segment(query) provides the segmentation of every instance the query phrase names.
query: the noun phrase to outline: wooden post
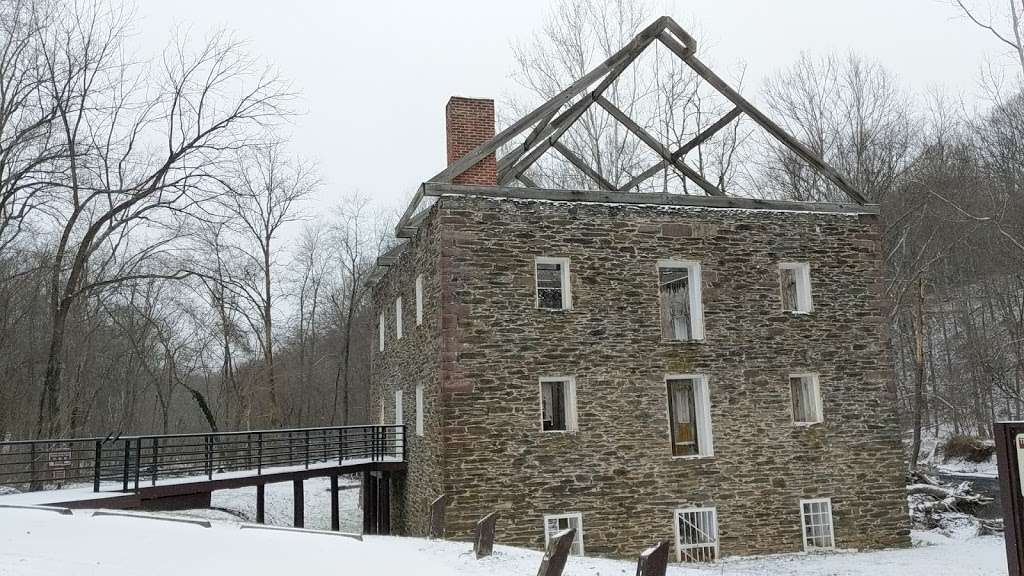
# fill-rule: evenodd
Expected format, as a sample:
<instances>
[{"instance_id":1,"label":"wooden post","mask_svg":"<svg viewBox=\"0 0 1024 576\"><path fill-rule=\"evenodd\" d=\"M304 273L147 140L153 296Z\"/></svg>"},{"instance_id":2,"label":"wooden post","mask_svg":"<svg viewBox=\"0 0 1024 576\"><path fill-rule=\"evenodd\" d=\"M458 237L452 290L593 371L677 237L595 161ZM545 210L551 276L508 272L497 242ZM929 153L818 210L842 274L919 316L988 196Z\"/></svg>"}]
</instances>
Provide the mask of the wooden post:
<instances>
[{"instance_id":1,"label":"wooden post","mask_svg":"<svg viewBox=\"0 0 1024 576\"><path fill-rule=\"evenodd\" d=\"M386 472L382 472L378 481L379 494L378 501L378 534L387 535L391 534L390 527L390 474Z\"/></svg>"},{"instance_id":2,"label":"wooden post","mask_svg":"<svg viewBox=\"0 0 1024 576\"><path fill-rule=\"evenodd\" d=\"M304 488L302 479L295 479L293 482L293 526L297 528L304 528Z\"/></svg>"},{"instance_id":3,"label":"wooden post","mask_svg":"<svg viewBox=\"0 0 1024 576\"><path fill-rule=\"evenodd\" d=\"M430 507L429 520L429 538L438 539L443 539L445 536L445 511L447 499L446 495L441 495L433 501Z\"/></svg>"},{"instance_id":4,"label":"wooden post","mask_svg":"<svg viewBox=\"0 0 1024 576\"><path fill-rule=\"evenodd\" d=\"M576 533L576 529L567 529L553 536L550 540L538 572L538 576L561 576Z\"/></svg>"},{"instance_id":5,"label":"wooden post","mask_svg":"<svg viewBox=\"0 0 1024 576\"><path fill-rule=\"evenodd\" d=\"M363 475L362 489L363 493L363 534L377 534L377 491L376 478L367 470Z\"/></svg>"},{"instance_id":6,"label":"wooden post","mask_svg":"<svg viewBox=\"0 0 1024 576\"><path fill-rule=\"evenodd\" d=\"M1003 510L1005 546L1009 576L1024 576L1024 493L1022 489L1021 466L1021 456L1024 452L1024 422L996 422L994 426L994 436L996 448L1001 501Z\"/></svg>"},{"instance_id":7,"label":"wooden post","mask_svg":"<svg viewBox=\"0 0 1024 576\"><path fill-rule=\"evenodd\" d=\"M481 519L476 525L474 529L474 552L477 559L488 556L492 554L495 535L496 522L498 517L498 512L492 512Z\"/></svg>"},{"instance_id":8,"label":"wooden post","mask_svg":"<svg viewBox=\"0 0 1024 576\"><path fill-rule=\"evenodd\" d=\"M256 522L260 524L265 523L265 483L261 483L256 486L257 490L256 499Z\"/></svg>"},{"instance_id":9,"label":"wooden post","mask_svg":"<svg viewBox=\"0 0 1024 576\"><path fill-rule=\"evenodd\" d=\"M330 477L331 507L331 531L340 531L339 499L338 476L335 474Z\"/></svg>"},{"instance_id":10,"label":"wooden post","mask_svg":"<svg viewBox=\"0 0 1024 576\"><path fill-rule=\"evenodd\" d=\"M637 567L636 576L665 576L667 568L669 548L669 544L665 541L662 541L642 552L638 560Z\"/></svg>"}]
</instances>

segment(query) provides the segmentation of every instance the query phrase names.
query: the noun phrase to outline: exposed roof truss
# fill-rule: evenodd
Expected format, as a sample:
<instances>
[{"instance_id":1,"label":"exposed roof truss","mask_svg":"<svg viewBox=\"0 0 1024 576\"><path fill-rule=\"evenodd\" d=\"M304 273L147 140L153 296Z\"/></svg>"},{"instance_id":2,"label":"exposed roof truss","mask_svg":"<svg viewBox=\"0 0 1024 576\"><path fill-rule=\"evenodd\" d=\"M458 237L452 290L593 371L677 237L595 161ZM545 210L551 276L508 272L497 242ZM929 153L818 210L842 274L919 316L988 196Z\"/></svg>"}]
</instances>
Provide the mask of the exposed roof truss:
<instances>
[{"instance_id":1,"label":"exposed roof truss","mask_svg":"<svg viewBox=\"0 0 1024 576\"><path fill-rule=\"evenodd\" d=\"M539 188L525 173L545 153L553 149L593 182L599 191L620 193L635 189L645 181L670 166L685 178L693 182L709 196L723 197L725 193L684 161L686 154L708 140L739 117L745 115L846 194L854 204L863 205L867 200L841 174L759 110L697 58L695 39L671 18L663 15L648 26L617 52L559 93L431 178L428 183L452 184L455 178L489 155L497 152L527 132L525 139L497 160L498 186L506 187L517 181L529 188ZM671 150L602 95L606 89L655 41L659 42L733 105L732 109L679 148ZM623 184L611 182L558 139L593 105L601 107L637 138L656 153L661 160ZM422 185L396 227L396 236L409 238L415 230L414 216L425 194Z\"/></svg>"}]
</instances>

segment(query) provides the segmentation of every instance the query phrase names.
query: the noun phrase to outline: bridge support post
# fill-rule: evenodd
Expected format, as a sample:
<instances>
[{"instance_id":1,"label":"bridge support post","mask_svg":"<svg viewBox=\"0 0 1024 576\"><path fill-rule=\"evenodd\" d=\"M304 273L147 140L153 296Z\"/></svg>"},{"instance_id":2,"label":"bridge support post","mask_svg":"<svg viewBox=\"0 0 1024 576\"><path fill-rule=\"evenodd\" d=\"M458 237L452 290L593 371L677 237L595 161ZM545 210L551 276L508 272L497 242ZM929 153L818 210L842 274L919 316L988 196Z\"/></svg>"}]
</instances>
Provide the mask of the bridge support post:
<instances>
[{"instance_id":1,"label":"bridge support post","mask_svg":"<svg viewBox=\"0 0 1024 576\"><path fill-rule=\"evenodd\" d=\"M363 534L377 534L377 516L378 498L377 479L371 472L367 471L363 473L362 487L363 497Z\"/></svg>"},{"instance_id":2,"label":"bridge support post","mask_svg":"<svg viewBox=\"0 0 1024 576\"><path fill-rule=\"evenodd\" d=\"M331 510L331 531L340 531L339 502L339 497L338 476L335 474L330 477Z\"/></svg>"},{"instance_id":3,"label":"bridge support post","mask_svg":"<svg viewBox=\"0 0 1024 576\"><path fill-rule=\"evenodd\" d=\"M265 523L265 483L260 483L255 487L257 488L256 499L256 522L261 524Z\"/></svg>"},{"instance_id":4,"label":"bridge support post","mask_svg":"<svg viewBox=\"0 0 1024 576\"><path fill-rule=\"evenodd\" d=\"M293 526L297 528L304 528L304 488L302 479L295 479L293 482Z\"/></svg>"}]
</instances>

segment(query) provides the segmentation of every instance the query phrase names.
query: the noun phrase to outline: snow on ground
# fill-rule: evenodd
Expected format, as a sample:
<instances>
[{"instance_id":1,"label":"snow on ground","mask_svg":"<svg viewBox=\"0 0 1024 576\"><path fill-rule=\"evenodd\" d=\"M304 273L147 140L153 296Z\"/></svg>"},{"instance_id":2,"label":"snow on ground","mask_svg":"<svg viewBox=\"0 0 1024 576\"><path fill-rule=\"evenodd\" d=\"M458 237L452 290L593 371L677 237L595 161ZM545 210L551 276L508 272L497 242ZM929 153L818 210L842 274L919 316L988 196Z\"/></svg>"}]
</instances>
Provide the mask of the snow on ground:
<instances>
[{"instance_id":1,"label":"snow on ground","mask_svg":"<svg viewBox=\"0 0 1024 576\"><path fill-rule=\"evenodd\" d=\"M989 459L981 463L971 462L961 459L952 459L947 462L935 464L935 468L942 473L964 476L973 476L989 478L994 478L998 476L997 465L995 455Z\"/></svg>"},{"instance_id":2,"label":"snow on ground","mask_svg":"<svg viewBox=\"0 0 1024 576\"><path fill-rule=\"evenodd\" d=\"M230 522L256 522L256 487L214 491L211 498L211 509L191 510L174 513ZM330 487L329 478L312 478L304 481L304 528L330 530ZM287 527L293 526L293 487L291 482L266 484L265 499L265 524ZM360 486L358 478L341 476L339 480L339 495L340 527L342 532L359 533L362 528L362 518L360 506Z\"/></svg>"},{"instance_id":3,"label":"snow on ground","mask_svg":"<svg viewBox=\"0 0 1024 576\"><path fill-rule=\"evenodd\" d=\"M239 529L237 523L215 520L211 528L150 518L92 517L88 511L76 511L70 517L43 510L0 509L0 576L57 576L200 575L249 574L255 576L276 576L327 571L342 574L362 574L436 576L507 576L535 574L542 557L541 552L497 545L495 556L476 561L468 543L393 537L367 537L362 541L336 535ZM1001 537L974 537L966 530L945 536L934 533L915 533L915 548L862 553L848 552L809 555L799 554L732 559L705 567L670 566L670 576L994 576L1007 574ZM572 557L567 566L565 576L619 576L635 574L635 562ZM221 496L228 504L240 496Z\"/></svg>"}]
</instances>

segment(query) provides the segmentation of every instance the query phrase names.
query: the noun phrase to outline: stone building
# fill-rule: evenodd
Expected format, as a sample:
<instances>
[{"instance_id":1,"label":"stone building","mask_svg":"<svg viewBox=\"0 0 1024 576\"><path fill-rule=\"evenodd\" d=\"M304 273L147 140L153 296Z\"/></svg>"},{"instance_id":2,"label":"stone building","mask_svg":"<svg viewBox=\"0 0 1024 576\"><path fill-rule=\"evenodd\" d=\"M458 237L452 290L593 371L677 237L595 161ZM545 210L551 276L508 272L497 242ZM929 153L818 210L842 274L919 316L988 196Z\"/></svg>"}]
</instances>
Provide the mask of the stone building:
<instances>
[{"instance_id":1,"label":"stone building","mask_svg":"<svg viewBox=\"0 0 1024 576\"><path fill-rule=\"evenodd\" d=\"M668 18L661 18L591 74L495 137L493 101L452 97L447 108L448 168L422 185L396 232L403 242L380 259L373 294L378 329L370 382L381 421L406 425L408 473L395 483L392 522L398 533L425 535L430 501L443 494L449 498L444 527L450 538L468 538L477 519L498 510L497 542L539 548L559 528L578 528L574 553L631 557L656 540L669 540L680 561L705 561L732 555L838 548L879 548L909 544L901 449L889 384L892 376L884 332L878 213L839 174L804 149L697 60L694 41ZM852 198L850 203L814 204L727 197L706 181L696 183L709 195L639 194L595 176L596 190L546 190L533 186L523 167L550 149L567 155L556 141L581 110L596 102L660 154L663 164L696 181L682 154L668 151L600 95L605 86L654 40L660 41L737 106L708 130L717 130L741 114L773 135ZM525 133L526 137L498 160L494 152Z\"/></svg>"}]
</instances>

